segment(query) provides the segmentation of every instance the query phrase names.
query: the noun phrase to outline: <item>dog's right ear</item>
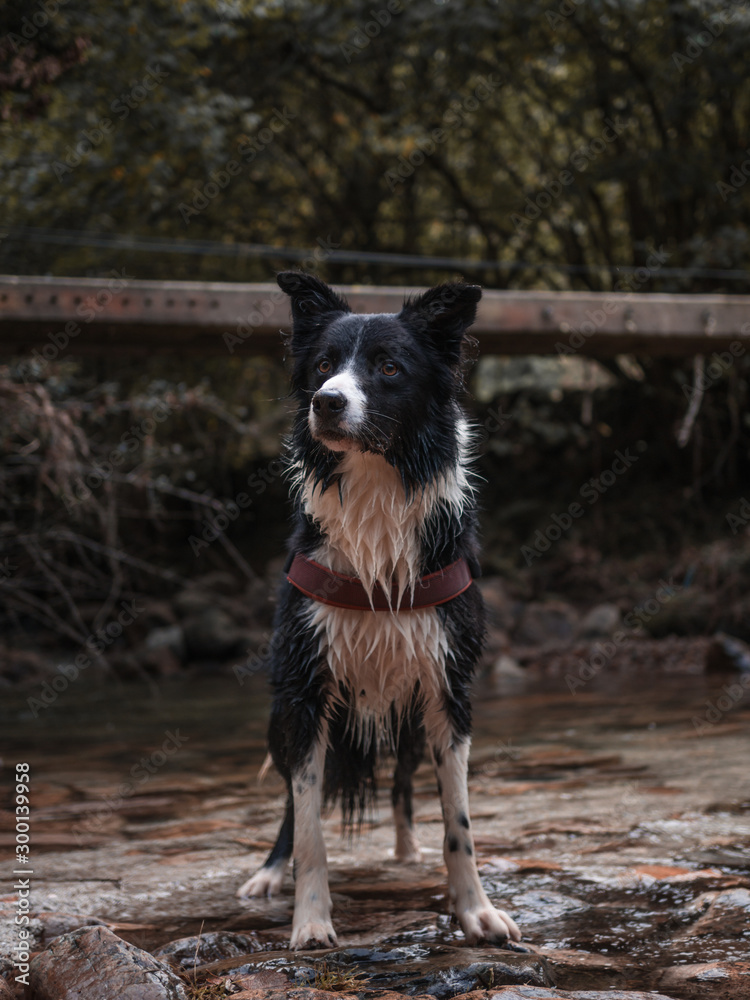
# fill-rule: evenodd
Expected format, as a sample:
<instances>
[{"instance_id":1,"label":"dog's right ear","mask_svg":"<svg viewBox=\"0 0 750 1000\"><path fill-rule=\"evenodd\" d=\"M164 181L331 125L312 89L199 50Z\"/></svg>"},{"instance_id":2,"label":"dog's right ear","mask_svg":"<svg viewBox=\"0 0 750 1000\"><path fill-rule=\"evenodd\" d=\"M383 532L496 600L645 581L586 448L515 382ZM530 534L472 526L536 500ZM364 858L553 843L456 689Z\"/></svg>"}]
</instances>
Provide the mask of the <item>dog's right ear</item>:
<instances>
[{"instance_id":1,"label":"dog's right ear","mask_svg":"<svg viewBox=\"0 0 750 1000\"><path fill-rule=\"evenodd\" d=\"M295 335L318 332L330 319L332 313L351 313L350 306L344 298L315 276L298 271L282 271L277 276L277 281L281 289L290 296Z\"/></svg>"},{"instance_id":2,"label":"dog's right ear","mask_svg":"<svg viewBox=\"0 0 750 1000\"><path fill-rule=\"evenodd\" d=\"M482 287L462 282L447 282L432 288L421 295L406 300L398 318L423 336L434 342L452 363L460 364L466 331L475 320L477 305L482 295Z\"/></svg>"}]
</instances>

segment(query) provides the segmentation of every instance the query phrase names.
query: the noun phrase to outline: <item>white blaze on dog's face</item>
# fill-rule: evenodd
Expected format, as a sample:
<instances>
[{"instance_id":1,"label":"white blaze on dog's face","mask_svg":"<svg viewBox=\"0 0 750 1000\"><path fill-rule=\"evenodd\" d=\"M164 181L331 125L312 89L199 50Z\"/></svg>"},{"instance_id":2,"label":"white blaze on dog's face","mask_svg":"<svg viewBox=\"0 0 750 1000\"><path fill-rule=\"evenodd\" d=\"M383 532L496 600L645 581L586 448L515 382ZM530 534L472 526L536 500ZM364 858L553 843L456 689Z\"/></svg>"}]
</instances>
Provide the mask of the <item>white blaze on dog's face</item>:
<instances>
[{"instance_id":1,"label":"white blaze on dog's face","mask_svg":"<svg viewBox=\"0 0 750 1000\"><path fill-rule=\"evenodd\" d=\"M313 396L310 406L309 423L312 436L332 451L363 450L359 439L366 422L367 398L353 370L345 370L326 380Z\"/></svg>"}]
</instances>

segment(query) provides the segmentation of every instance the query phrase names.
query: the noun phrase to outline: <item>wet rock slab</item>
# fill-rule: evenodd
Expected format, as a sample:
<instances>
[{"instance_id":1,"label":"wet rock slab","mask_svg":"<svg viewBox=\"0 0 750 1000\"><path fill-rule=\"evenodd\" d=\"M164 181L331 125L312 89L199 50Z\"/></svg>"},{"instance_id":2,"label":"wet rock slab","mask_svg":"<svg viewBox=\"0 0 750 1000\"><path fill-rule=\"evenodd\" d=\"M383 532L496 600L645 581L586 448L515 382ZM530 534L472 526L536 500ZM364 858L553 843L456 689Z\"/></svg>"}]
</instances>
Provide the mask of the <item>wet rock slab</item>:
<instances>
[{"instance_id":1,"label":"wet rock slab","mask_svg":"<svg viewBox=\"0 0 750 1000\"><path fill-rule=\"evenodd\" d=\"M451 948L447 947L419 948L410 948L387 950L351 949L331 953L329 960L337 965L365 967L369 970L368 983L369 987L388 988L410 995L428 994L440 1000L446 1000L477 988L513 984L526 984L544 986L554 985L554 979L546 960L541 956L488 949Z\"/></svg>"},{"instance_id":2,"label":"wet rock slab","mask_svg":"<svg viewBox=\"0 0 750 1000\"><path fill-rule=\"evenodd\" d=\"M677 966L664 970L659 982L660 988L674 992L675 996L696 1000L707 996L716 995L733 1000L748 1000L750 996L750 961L740 962L716 962Z\"/></svg>"},{"instance_id":3,"label":"wet rock slab","mask_svg":"<svg viewBox=\"0 0 750 1000\"><path fill-rule=\"evenodd\" d=\"M122 940L106 928L97 926L83 928L77 931L57 937L47 949L31 961L30 986L34 1000L188 1000L183 983L171 970L144 951Z\"/></svg>"},{"instance_id":4,"label":"wet rock slab","mask_svg":"<svg viewBox=\"0 0 750 1000\"><path fill-rule=\"evenodd\" d=\"M674 1000L671 997L651 992L631 991L572 991L520 986L522 987L509 987L495 991L477 991L455 998L455 1000L508 1000Z\"/></svg>"},{"instance_id":5,"label":"wet rock slab","mask_svg":"<svg viewBox=\"0 0 750 1000\"><path fill-rule=\"evenodd\" d=\"M248 955L253 952L264 950L264 946L255 935L241 934L223 931L224 932L211 932L173 941L154 952L154 957L163 962L184 969L191 969L214 961Z\"/></svg>"},{"instance_id":6,"label":"wet rock slab","mask_svg":"<svg viewBox=\"0 0 750 1000\"><path fill-rule=\"evenodd\" d=\"M35 919L41 925L44 944L48 944L53 940L61 935L73 932L85 926L103 926L104 922L95 917L63 912L42 912L35 913Z\"/></svg>"},{"instance_id":7,"label":"wet rock slab","mask_svg":"<svg viewBox=\"0 0 750 1000\"><path fill-rule=\"evenodd\" d=\"M647 689L624 676L616 683L614 663L572 694L564 682L565 660L558 680L517 681L501 696L477 697L470 783L472 819L480 875L491 900L511 913L523 929L525 954L494 948L466 948L458 924L450 919L442 851L443 829L434 776L427 763L416 774L414 804L423 862L409 865L395 863L389 793L384 770L382 795L358 838L346 840L336 811L324 819L338 947L327 953L289 954L293 897L291 872L278 898L238 901L234 891L263 860L274 840L283 807L283 785L272 773L261 787L254 780L265 754L265 685L237 709L237 687L219 697L214 682L198 708L194 689L183 715L172 700L134 704L140 728L124 729L117 711L94 706L103 728L76 743L80 721L72 717L73 734L42 733L36 760L34 907L30 928L40 964L57 955L58 980L39 996L63 1000L79 972L73 950L57 952L71 932L106 935L105 926L125 940L116 947L134 973L132 955L176 977L157 988L179 990L194 977L239 1000L355 1000L395 1000L399 996L597 1000L664 996L674 1000L743 1000L747 996L750 913L750 802L745 794L750 725L750 696L731 707L719 721L697 731L693 721L719 699L725 676L681 676L663 687L651 675ZM134 767L177 729L190 737L181 750L127 795L119 792ZM0 913L0 956L9 956L15 937L10 896L5 922ZM140 984L114 994L133 1000L154 984ZM12 846L12 833L0 830L0 848ZM109 998L95 989L75 1000ZM651 643L637 647L652 665Z\"/></svg>"},{"instance_id":8,"label":"wet rock slab","mask_svg":"<svg viewBox=\"0 0 750 1000\"><path fill-rule=\"evenodd\" d=\"M294 987L285 989L270 987L258 987L254 978L241 976L228 982L217 980L214 985L224 989L235 1000L346 1000L396 1000L406 1000L403 994L386 991L358 991L354 993L343 991L328 991L310 987ZM408 998L410 1000L432 1000L430 996ZM234 991L236 986L240 987L239 991Z\"/></svg>"},{"instance_id":9,"label":"wet rock slab","mask_svg":"<svg viewBox=\"0 0 750 1000\"><path fill-rule=\"evenodd\" d=\"M356 981L359 989L386 991L414 996L424 994L440 1000L445 1000L479 988L512 984L554 985L554 979L545 958L534 954L486 949L454 948L443 946L410 945L405 947L353 948L279 955L247 961L215 963L197 971L220 973L231 976L250 973L254 970L281 972L294 984L318 983L332 977L340 985Z\"/></svg>"},{"instance_id":10,"label":"wet rock slab","mask_svg":"<svg viewBox=\"0 0 750 1000\"><path fill-rule=\"evenodd\" d=\"M723 940L729 938L744 938L750 956L750 889L738 887L721 892L705 893L695 899L691 905L691 909L702 914L686 933L691 937L718 938Z\"/></svg>"}]
</instances>

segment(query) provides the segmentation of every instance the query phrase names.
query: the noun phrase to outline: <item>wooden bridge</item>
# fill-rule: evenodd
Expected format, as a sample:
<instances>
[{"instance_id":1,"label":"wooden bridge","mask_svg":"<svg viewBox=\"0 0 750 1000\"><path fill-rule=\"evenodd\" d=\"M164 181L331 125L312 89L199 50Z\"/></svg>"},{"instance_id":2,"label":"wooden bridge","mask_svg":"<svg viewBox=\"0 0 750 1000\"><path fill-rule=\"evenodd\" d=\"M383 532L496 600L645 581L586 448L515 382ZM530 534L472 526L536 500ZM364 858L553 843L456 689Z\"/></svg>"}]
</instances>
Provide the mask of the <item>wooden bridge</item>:
<instances>
[{"instance_id":1,"label":"wooden bridge","mask_svg":"<svg viewBox=\"0 0 750 1000\"><path fill-rule=\"evenodd\" d=\"M114 275L110 278L92 279L0 276L0 351L7 356L34 356L36 351L48 360L68 349L77 354L100 354L128 356L199 354L248 356L281 353L280 331L289 328L289 300L275 284L243 284L137 280ZM628 352L653 355L686 355L745 348L750 340L750 295L703 295L513 291L485 291L473 331L484 353L514 355L571 352L599 358ZM397 287L342 286L355 312L399 312L405 294L416 289Z\"/></svg>"}]
</instances>

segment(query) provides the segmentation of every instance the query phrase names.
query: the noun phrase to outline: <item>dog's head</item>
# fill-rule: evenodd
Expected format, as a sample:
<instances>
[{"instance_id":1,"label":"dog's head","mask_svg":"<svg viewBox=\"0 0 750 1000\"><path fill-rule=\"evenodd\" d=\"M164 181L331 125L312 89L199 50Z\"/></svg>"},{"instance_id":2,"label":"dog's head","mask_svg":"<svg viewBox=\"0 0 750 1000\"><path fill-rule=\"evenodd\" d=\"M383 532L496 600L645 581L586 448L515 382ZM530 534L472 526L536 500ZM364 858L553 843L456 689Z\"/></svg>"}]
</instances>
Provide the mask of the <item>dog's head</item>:
<instances>
[{"instance_id":1,"label":"dog's head","mask_svg":"<svg viewBox=\"0 0 750 1000\"><path fill-rule=\"evenodd\" d=\"M291 351L294 363L293 386L311 437L331 453L353 450L381 453L394 464L401 464L398 457L428 447L452 427L455 440L456 398L460 383L459 373L466 331L474 320L482 289L475 285L446 282L405 303L399 314L353 314L346 300L317 278L303 273L289 271L278 274L278 284L291 297L293 324Z\"/></svg>"}]
</instances>

